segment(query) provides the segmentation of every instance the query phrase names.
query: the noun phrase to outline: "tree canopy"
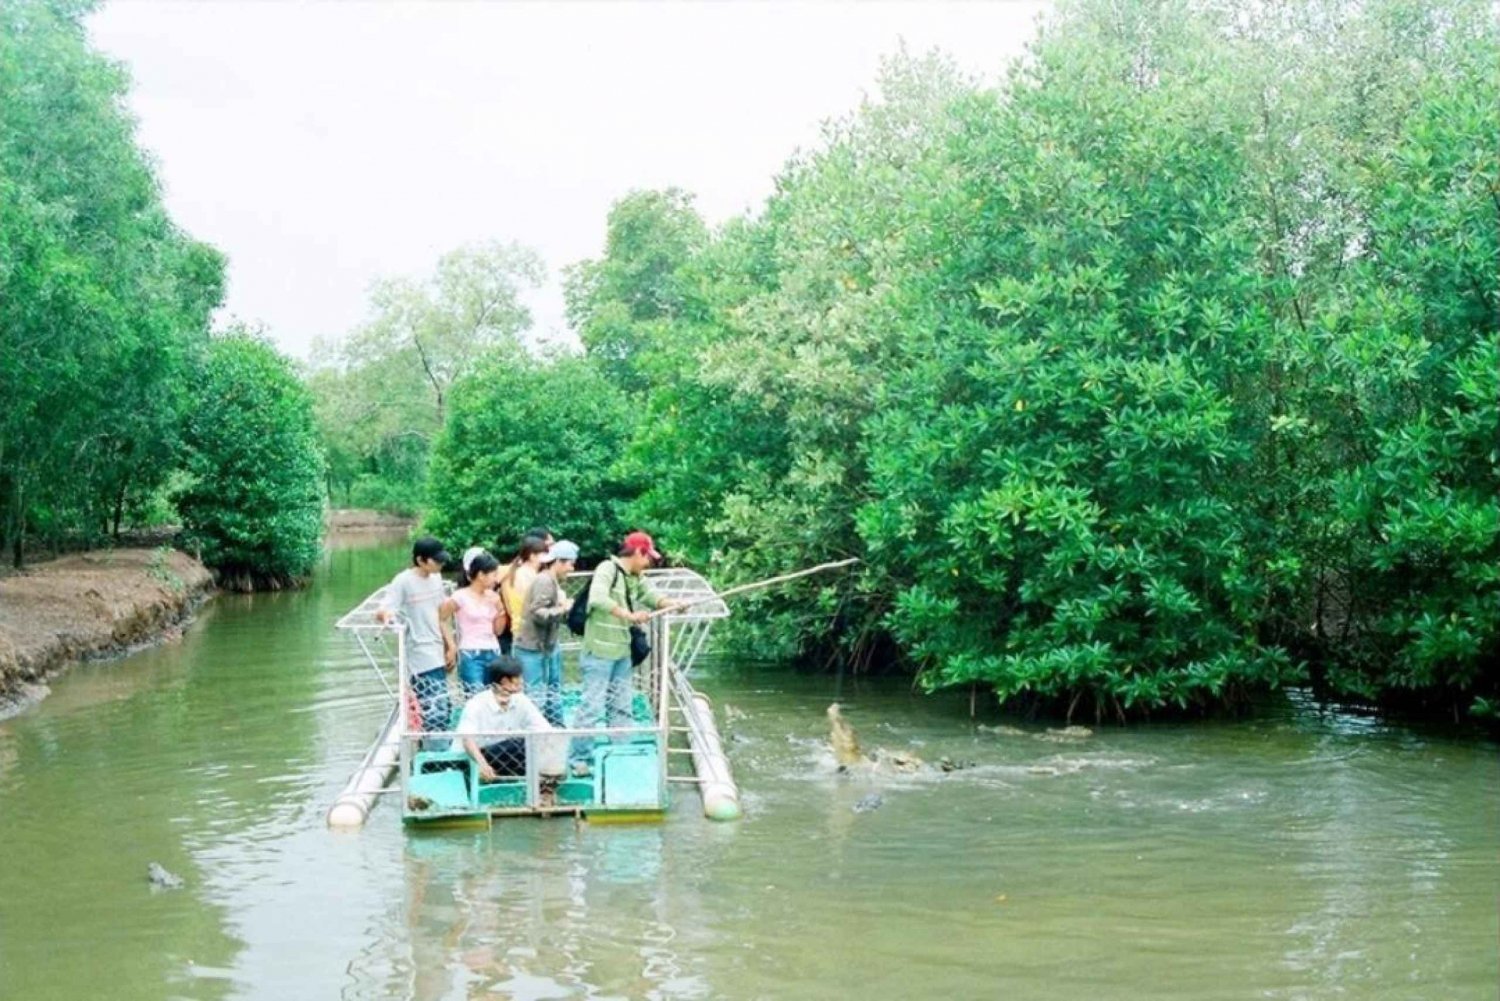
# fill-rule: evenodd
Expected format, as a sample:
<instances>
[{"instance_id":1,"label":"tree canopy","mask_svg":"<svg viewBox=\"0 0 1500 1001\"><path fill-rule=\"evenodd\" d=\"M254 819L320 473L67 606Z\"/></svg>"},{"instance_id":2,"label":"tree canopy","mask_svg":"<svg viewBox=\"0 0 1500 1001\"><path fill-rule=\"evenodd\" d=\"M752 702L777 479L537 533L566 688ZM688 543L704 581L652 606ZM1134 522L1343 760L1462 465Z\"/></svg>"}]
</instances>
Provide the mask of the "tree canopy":
<instances>
[{"instance_id":1,"label":"tree canopy","mask_svg":"<svg viewBox=\"0 0 1500 1001\"><path fill-rule=\"evenodd\" d=\"M183 429L186 481L177 490L176 500L186 537L215 571L221 586L246 591L291 584L310 573L320 554L323 522L323 459L319 450L311 396L288 361L260 336L241 330L214 337L193 382L191 406Z\"/></svg>"},{"instance_id":2,"label":"tree canopy","mask_svg":"<svg viewBox=\"0 0 1500 1001\"><path fill-rule=\"evenodd\" d=\"M428 467L434 441L445 424L454 385L492 358L522 359L527 355L521 338L532 322L522 294L541 283L545 271L535 251L515 244L493 243L461 248L443 256L426 279L392 278L378 281L371 291L371 317L346 339L320 344L311 374L320 431L328 459L328 494L343 503L412 513L425 507Z\"/></svg>"},{"instance_id":3,"label":"tree canopy","mask_svg":"<svg viewBox=\"0 0 1500 1001\"><path fill-rule=\"evenodd\" d=\"M21 564L28 536L53 545L68 539L96 540L113 536L158 493L171 471L186 378L222 294L224 262L219 252L184 235L167 217L150 163L135 144L134 123L122 109L125 73L89 48L80 21L83 6L18 0L0 6L0 258L0 495L4 499L3 536L13 562Z\"/></svg>"},{"instance_id":4,"label":"tree canopy","mask_svg":"<svg viewBox=\"0 0 1500 1001\"><path fill-rule=\"evenodd\" d=\"M757 596L746 611L757 652L854 656L857 664L898 651L930 685L986 683L1000 698L1098 714L1235 703L1251 691L1312 680L1339 694L1496 709L1500 583L1497 165L1491 153L1500 130L1500 47L1492 8L1482 2L1328 1L1288 7L1163 0L1063 5L998 89L967 80L939 55L890 59L877 95L790 163L761 212L703 236L681 192L631 194L610 214L605 258L575 268L568 302L590 358L625 377L644 414L623 465L644 488L626 520L654 526L688 559L730 583L830 557L860 555L864 568L850 588L822 580Z\"/></svg>"},{"instance_id":5,"label":"tree canopy","mask_svg":"<svg viewBox=\"0 0 1500 1001\"><path fill-rule=\"evenodd\" d=\"M260 340L240 334L210 338L210 317L222 299L225 261L217 251L184 235L167 216L150 162L136 144L133 122L124 110L125 73L89 48L81 20L91 4L18 0L0 6L0 263L0 494L5 500L4 535L13 563L21 565L31 538L53 548L94 544L117 537L131 524L178 517L205 559L231 587L288 583L309 572L318 554L322 527L322 461L312 427L309 397L289 362Z\"/></svg>"},{"instance_id":6,"label":"tree canopy","mask_svg":"<svg viewBox=\"0 0 1500 1001\"><path fill-rule=\"evenodd\" d=\"M483 545L500 555L513 552L520 537L530 528L544 524L580 545L585 555L598 557L613 551L626 527L626 508L640 489L618 462L634 430L631 398L589 359L524 360L496 357L455 385L449 417L433 453L430 486L433 509L427 527L454 546Z\"/></svg>"}]
</instances>

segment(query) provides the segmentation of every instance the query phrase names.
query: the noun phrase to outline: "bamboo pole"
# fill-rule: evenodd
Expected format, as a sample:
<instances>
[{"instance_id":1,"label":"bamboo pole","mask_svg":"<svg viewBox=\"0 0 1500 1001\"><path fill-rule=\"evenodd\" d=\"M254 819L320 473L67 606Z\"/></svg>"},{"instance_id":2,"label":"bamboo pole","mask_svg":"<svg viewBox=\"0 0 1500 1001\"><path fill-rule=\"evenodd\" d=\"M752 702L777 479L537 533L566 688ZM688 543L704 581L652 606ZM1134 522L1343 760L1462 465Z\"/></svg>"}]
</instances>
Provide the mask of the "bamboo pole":
<instances>
[{"instance_id":1,"label":"bamboo pole","mask_svg":"<svg viewBox=\"0 0 1500 1001\"><path fill-rule=\"evenodd\" d=\"M670 609L658 609L650 613L650 618L728 597L749 591L785 582L818 573L849 566L859 562L859 558L850 558L841 561L826 563L799 571L770 578L731 588L723 592L700 598L676 606Z\"/></svg>"}]
</instances>

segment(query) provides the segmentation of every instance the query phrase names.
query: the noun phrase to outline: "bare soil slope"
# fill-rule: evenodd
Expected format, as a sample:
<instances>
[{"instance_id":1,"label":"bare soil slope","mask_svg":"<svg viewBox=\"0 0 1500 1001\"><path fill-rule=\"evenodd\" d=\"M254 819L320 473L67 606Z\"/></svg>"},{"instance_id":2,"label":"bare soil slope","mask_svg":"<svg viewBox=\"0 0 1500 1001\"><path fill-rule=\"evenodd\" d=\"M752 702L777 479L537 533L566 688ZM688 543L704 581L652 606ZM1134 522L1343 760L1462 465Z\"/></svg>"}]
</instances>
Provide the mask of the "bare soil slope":
<instances>
[{"instance_id":1,"label":"bare soil slope","mask_svg":"<svg viewBox=\"0 0 1500 1001\"><path fill-rule=\"evenodd\" d=\"M46 693L42 681L77 659L117 654L170 632L197 606L214 585L210 571L188 555L164 547L156 549L119 549L73 554L0 579L0 715Z\"/></svg>"}]
</instances>

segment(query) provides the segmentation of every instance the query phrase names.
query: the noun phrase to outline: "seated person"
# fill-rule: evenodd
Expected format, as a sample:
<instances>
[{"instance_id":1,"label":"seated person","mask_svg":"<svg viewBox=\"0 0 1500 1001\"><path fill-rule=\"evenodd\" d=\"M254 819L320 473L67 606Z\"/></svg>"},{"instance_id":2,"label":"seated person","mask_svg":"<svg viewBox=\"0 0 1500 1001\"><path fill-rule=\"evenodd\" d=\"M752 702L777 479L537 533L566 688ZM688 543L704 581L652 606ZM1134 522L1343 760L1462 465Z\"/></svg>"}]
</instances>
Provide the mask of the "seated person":
<instances>
[{"instance_id":1,"label":"seated person","mask_svg":"<svg viewBox=\"0 0 1500 1001\"><path fill-rule=\"evenodd\" d=\"M451 749L465 752L475 761L482 781L491 782L501 777L525 776L527 760L527 739L521 736L497 737L498 732L552 731L553 727L533 702L522 691L522 666L513 656L499 656L488 665L486 675L488 687L467 700L455 731L461 736L454 739ZM535 738L539 769L542 776L560 775L564 764L553 740Z\"/></svg>"}]
</instances>

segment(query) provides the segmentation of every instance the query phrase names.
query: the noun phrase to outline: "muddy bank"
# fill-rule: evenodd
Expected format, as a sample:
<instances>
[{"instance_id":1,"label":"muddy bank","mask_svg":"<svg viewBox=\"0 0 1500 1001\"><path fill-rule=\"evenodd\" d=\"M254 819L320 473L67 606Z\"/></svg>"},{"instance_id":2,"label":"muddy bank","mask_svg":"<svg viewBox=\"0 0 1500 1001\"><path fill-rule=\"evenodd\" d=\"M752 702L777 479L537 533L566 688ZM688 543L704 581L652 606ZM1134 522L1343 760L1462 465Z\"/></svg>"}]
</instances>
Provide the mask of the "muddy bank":
<instances>
[{"instance_id":1,"label":"muddy bank","mask_svg":"<svg viewBox=\"0 0 1500 1001\"><path fill-rule=\"evenodd\" d=\"M351 533L366 532L395 533L409 531L415 523L414 518L362 509L330 509L324 520L329 533Z\"/></svg>"},{"instance_id":2,"label":"muddy bank","mask_svg":"<svg viewBox=\"0 0 1500 1001\"><path fill-rule=\"evenodd\" d=\"M75 660L113 656L172 634L214 587L210 571L186 554L163 547L96 551L70 555L0 579L0 718L13 714L46 694L45 681Z\"/></svg>"}]
</instances>

